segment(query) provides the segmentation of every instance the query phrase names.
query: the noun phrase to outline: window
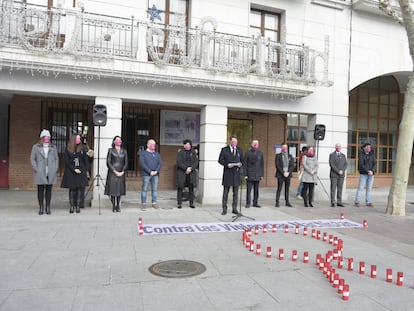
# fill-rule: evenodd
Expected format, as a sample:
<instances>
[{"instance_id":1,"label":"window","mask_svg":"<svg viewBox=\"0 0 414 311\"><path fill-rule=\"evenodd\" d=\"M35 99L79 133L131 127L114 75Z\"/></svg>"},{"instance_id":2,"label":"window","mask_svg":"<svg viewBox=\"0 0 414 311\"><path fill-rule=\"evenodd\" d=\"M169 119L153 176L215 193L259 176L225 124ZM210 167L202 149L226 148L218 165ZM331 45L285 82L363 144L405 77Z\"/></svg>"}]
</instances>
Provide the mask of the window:
<instances>
[{"instance_id":1,"label":"window","mask_svg":"<svg viewBox=\"0 0 414 311\"><path fill-rule=\"evenodd\" d=\"M159 125L159 108L149 108L143 105L126 103L123 105L122 124L122 137L124 142L124 146L128 153L128 168L127 177L135 177L140 174L139 157L141 152L147 149L147 139L151 137L156 139L158 142L159 132L158 133Z\"/></svg>"},{"instance_id":2,"label":"window","mask_svg":"<svg viewBox=\"0 0 414 311\"><path fill-rule=\"evenodd\" d=\"M56 7L65 7L65 1L53 0L22 0L27 10L24 16L24 31L28 41L33 47L40 48L47 48L51 49L63 47L65 40L65 31L66 18L65 13L61 10L57 10ZM76 0L72 0L71 4L74 8L76 4Z\"/></svg>"},{"instance_id":3,"label":"window","mask_svg":"<svg viewBox=\"0 0 414 311\"><path fill-rule=\"evenodd\" d=\"M368 142L372 145L377 159L377 173L381 173L388 174L392 173L395 160L396 148L398 136L398 126L400 122L402 113L403 95L400 93L398 84L393 76L386 76L373 79L364 83L351 91L349 98L348 141L348 173L357 173L358 162L358 155L362 144Z\"/></svg>"},{"instance_id":4,"label":"window","mask_svg":"<svg viewBox=\"0 0 414 311\"><path fill-rule=\"evenodd\" d=\"M250 35L261 36L270 39L271 41L278 42L280 41L280 14L265 11L256 9L251 9L250 14Z\"/></svg>"},{"instance_id":5,"label":"window","mask_svg":"<svg viewBox=\"0 0 414 311\"><path fill-rule=\"evenodd\" d=\"M306 138L307 124L308 120L307 115L295 114L287 114L287 142L289 150L289 153L296 157L296 162L297 168L299 167L298 165L299 155L303 146L306 146Z\"/></svg>"},{"instance_id":6,"label":"window","mask_svg":"<svg viewBox=\"0 0 414 311\"><path fill-rule=\"evenodd\" d=\"M180 17L184 17L186 22L185 23L188 27L188 14L189 0L149 0L148 3L148 9L152 9L153 5L159 10L164 12L160 13L161 21L156 21L163 24L170 25L178 25Z\"/></svg>"},{"instance_id":7,"label":"window","mask_svg":"<svg viewBox=\"0 0 414 311\"><path fill-rule=\"evenodd\" d=\"M185 27L184 31L187 31L188 27L189 0L152 0L148 1L148 10L150 10L154 5L156 9L164 12L159 14L161 21L155 20L156 26L162 30L162 35L158 34L153 34L152 37L153 45L157 54L171 53L177 57L168 56L173 64L179 61L180 54L187 54L186 48L186 36L183 41L182 29L177 29L178 26L184 26ZM149 55L149 59L151 59L153 55Z\"/></svg>"},{"instance_id":8,"label":"window","mask_svg":"<svg viewBox=\"0 0 414 311\"><path fill-rule=\"evenodd\" d=\"M81 133L86 125L89 128L87 140L89 146L93 147L93 125L89 116L92 116L92 111L93 103L78 102L54 99L42 99L41 120L42 128L51 129L52 141L57 147L60 162L59 165L59 176L62 176L64 167L64 163L63 154L66 148L67 142L72 134Z\"/></svg>"}]
</instances>

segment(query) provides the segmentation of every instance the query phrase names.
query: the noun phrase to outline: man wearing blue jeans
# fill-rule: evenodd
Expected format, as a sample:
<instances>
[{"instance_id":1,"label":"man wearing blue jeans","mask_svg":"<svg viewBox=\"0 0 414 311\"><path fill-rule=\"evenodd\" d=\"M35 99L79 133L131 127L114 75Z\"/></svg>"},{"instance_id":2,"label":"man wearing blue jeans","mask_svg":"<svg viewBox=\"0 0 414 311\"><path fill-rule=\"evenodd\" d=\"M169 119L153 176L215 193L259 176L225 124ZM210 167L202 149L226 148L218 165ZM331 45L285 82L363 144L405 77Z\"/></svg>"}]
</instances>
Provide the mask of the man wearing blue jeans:
<instances>
[{"instance_id":1,"label":"man wearing blue jeans","mask_svg":"<svg viewBox=\"0 0 414 311\"><path fill-rule=\"evenodd\" d=\"M369 143L364 143L358 157L358 170L360 174L359 182L354 204L358 208L360 204L361 194L365 185L366 189L366 199L365 197L366 206L375 207L371 201L371 192L374 180L374 176L376 168L376 158L373 152Z\"/></svg>"},{"instance_id":2,"label":"man wearing blue jeans","mask_svg":"<svg viewBox=\"0 0 414 311\"><path fill-rule=\"evenodd\" d=\"M157 194L158 180L159 174L162 164L161 158L159 153L155 151L156 149L156 143L154 139L149 139L147 142L147 149L141 153L139 159L141 167L143 181L142 179L141 202L141 209L144 210L146 209L147 194L148 188L149 183L151 183L151 191L152 207L158 210L157 198Z\"/></svg>"}]
</instances>

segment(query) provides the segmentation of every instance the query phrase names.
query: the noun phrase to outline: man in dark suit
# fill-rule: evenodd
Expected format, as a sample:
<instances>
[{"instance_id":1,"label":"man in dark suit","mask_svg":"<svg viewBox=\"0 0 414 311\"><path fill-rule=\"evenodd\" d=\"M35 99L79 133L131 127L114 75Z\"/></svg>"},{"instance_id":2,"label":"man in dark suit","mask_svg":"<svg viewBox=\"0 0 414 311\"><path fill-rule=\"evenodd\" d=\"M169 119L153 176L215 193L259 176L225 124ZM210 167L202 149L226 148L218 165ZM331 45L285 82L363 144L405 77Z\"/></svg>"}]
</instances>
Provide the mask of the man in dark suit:
<instances>
[{"instance_id":1,"label":"man in dark suit","mask_svg":"<svg viewBox=\"0 0 414 311\"><path fill-rule=\"evenodd\" d=\"M278 207L280 206L279 201L280 195L284 183L285 186L285 198L286 206L292 207L289 200L289 190L292 173L295 167L294 160L292 155L288 154L288 147L286 143L282 145L281 153L277 154L275 158L275 162L276 172L275 176L277 179L277 183L276 202L275 206Z\"/></svg>"},{"instance_id":2,"label":"man in dark suit","mask_svg":"<svg viewBox=\"0 0 414 311\"><path fill-rule=\"evenodd\" d=\"M250 150L246 152L245 157L245 163L243 169L246 182L247 180L246 203L246 208L250 208L251 198L251 191L253 187L253 206L258 208L262 207L258 204L259 194L259 182L263 179L264 173L264 158L263 154L259 149L259 140L253 140L251 146L252 146Z\"/></svg>"},{"instance_id":3,"label":"man in dark suit","mask_svg":"<svg viewBox=\"0 0 414 311\"><path fill-rule=\"evenodd\" d=\"M344 181L345 176L345 172L347 168L347 160L345 154L341 152L341 144L337 143L335 146L335 151L331 153L329 157L330 173L330 193L331 207L335 207L335 194L336 196L336 206L343 207L342 198L342 192Z\"/></svg>"},{"instance_id":4,"label":"man in dark suit","mask_svg":"<svg viewBox=\"0 0 414 311\"><path fill-rule=\"evenodd\" d=\"M222 204L223 212L222 210L222 215L227 215L227 208L228 194L231 186L233 189L232 213L237 215L240 213L237 211L238 193L238 189L241 183L241 172L243 160L243 151L237 145L238 141L236 136L232 135L228 146L222 148L219 157L218 162L224 167L223 172L222 183L223 187Z\"/></svg>"}]
</instances>

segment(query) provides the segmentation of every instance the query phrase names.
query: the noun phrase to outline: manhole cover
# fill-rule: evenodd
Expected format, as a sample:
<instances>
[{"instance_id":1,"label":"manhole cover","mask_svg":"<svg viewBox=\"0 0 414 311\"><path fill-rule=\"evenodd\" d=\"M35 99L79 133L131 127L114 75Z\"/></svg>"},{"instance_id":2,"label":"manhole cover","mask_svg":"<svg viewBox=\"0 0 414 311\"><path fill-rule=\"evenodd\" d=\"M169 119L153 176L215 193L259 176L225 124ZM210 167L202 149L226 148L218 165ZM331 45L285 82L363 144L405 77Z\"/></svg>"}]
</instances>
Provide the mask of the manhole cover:
<instances>
[{"instance_id":1,"label":"manhole cover","mask_svg":"<svg viewBox=\"0 0 414 311\"><path fill-rule=\"evenodd\" d=\"M149 271L153 274L159 276L171 278L182 278L186 277L195 276L203 273L206 271L206 267L202 264L197 262L185 260L168 260L170 261L165 261L154 264L149 267Z\"/></svg>"}]
</instances>

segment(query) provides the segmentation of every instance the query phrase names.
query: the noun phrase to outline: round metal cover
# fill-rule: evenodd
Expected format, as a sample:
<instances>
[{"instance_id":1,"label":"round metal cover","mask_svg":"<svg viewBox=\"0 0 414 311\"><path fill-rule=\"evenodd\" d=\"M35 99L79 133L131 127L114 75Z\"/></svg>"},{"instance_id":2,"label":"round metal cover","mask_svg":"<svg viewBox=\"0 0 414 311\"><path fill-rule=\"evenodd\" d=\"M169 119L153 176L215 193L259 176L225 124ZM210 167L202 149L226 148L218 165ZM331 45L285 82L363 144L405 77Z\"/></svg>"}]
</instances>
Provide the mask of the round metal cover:
<instances>
[{"instance_id":1,"label":"round metal cover","mask_svg":"<svg viewBox=\"0 0 414 311\"><path fill-rule=\"evenodd\" d=\"M169 260L154 264L149 267L149 271L153 274L159 276L171 278L182 278L186 277L195 276L203 273L206 271L206 267L202 264L194 261L184 260Z\"/></svg>"}]
</instances>

